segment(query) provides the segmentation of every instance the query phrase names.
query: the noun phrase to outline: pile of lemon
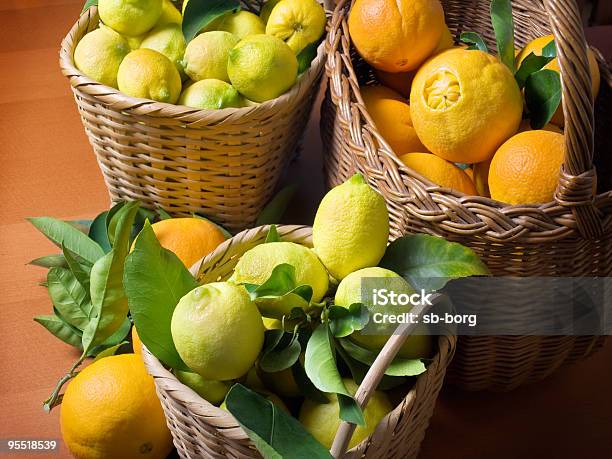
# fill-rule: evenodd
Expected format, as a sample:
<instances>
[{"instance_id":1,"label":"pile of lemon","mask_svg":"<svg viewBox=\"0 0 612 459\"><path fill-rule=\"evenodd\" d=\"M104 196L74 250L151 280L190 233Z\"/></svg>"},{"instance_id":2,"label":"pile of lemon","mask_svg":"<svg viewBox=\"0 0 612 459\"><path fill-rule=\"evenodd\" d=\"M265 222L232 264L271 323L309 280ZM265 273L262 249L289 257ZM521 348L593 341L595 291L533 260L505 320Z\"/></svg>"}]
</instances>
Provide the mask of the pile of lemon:
<instances>
[{"instance_id":1,"label":"pile of lemon","mask_svg":"<svg viewBox=\"0 0 612 459\"><path fill-rule=\"evenodd\" d=\"M77 45L74 54L74 62L79 70L96 81L115 88L130 96L203 109L238 108L276 98L291 88L296 82L301 66L297 56L310 45L318 42L323 35L326 19L322 6L314 0L270 0L263 6L260 16L245 10L231 11L218 17L207 24L194 39L187 43L181 26L188 1L183 2L183 14L168 0L99 0L98 9L101 22L100 27L85 35Z\"/></svg>"},{"instance_id":2,"label":"pile of lemon","mask_svg":"<svg viewBox=\"0 0 612 459\"><path fill-rule=\"evenodd\" d=\"M443 8L438 0L356 0L350 12L348 23L351 40L358 52L374 69L381 86L361 87L361 96L370 116L380 133L402 163L437 185L470 195L480 195L510 204L537 204L552 201L564 156L563 113L560 105L549 124L538 130L532 130L524 112L524 96L510 69L495 56L480 50L466 49L466 45L456 45L446 24ZM536 38L515 56L517 69L530 52L540 57L546 45L553 41L553 35ZM600 75L595 57L589 49L589 61L592 78L592 97L596 97L599 89ZM559 72L559 62L555 58L543 68ZM382 29L386 33L371 33Z\"/></svg>"}]
</instances>

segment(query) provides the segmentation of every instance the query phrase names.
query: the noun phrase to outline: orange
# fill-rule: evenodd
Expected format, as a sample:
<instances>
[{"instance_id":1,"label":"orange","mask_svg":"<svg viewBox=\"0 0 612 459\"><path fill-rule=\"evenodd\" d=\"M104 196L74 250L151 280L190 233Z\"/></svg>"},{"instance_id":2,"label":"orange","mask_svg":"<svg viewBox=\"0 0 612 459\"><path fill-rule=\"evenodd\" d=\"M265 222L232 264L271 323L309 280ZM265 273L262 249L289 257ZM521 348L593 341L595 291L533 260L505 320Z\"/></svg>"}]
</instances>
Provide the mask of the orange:
<instances>
[{"instance_id":1,"label":"orange","mask_svg":"<svg viewBox=\"0 0 612 459\"><path fill-rule=\"evenodd\" d=\"M430 153L408 153L399 158L405 165L440 186L457 190L469 195L476 195L477 191L471 179L465 172L455 165Z\"/></svg>"},{"instance_id":2,"label":"orange","mask_svg":"<svg viewBox=\"0 0 612 459\"><path fill-rule=\"evenodd\" d=\"M382 84L392 89L400 94L405 98L409 98L412 82L416 74L416 71L404 72L398 73L386 72L382 70L375 69L375 75ZM453 38L449 29L445 26L442 36L436 48L432 54L436 54L442 51L453 47Z\"/></svg>"},{"instance_id":3,"label":"orange","mask_svg":"<svg viewBox=\"0 0 612 459\"><path fill-rule=\"evenodd\" d=\"M137 332L135 325L134 326L133 324L131 333L132 341L132 345L134 353L137 354L142 355L142 342Z\"/></svg>"},{"instance_id":4,"label":"orange","mask_svg":"<svg viewBox=\"0 0 612 459\"><path fill-rule=\"evenodd\" d=\"M440 53L427 61L419 70L413 81L410 98L411 118L418 137L429 151L451 162L471 164L484 161L490 158L501 144L516 132L521 121L523 106L521 93L513 75L508 68L495 57L482 51L455 47Z\"/></svg>"},{"instance_id":5,"label":"orange","mask_svg":"<svg viewBox=\"0 0 612 459\"><path fill-rule=\"evenodd\" d=\"M193 217L194 218L173 218L160 221L153 224L152 228L161 245L165 248L175 253L188 269L199 260L214 250L219 244L225 240L225 236L217 226L209 221Z\"/></svg>"},{"instance_id":6,"label":"orange","mask_svg":"<svg viewBox=\"0 0 612 459\"><path fill-rule=\"evenodd\" d=\"M518 68L525 58L531 53L538 55L542 55L542 49L554 39L553 35L549 35L537 38L527 44L523 50L518 54L516 59ZM591 74L592 84L591 88L593 100L597 97L600 87L600 73L597 61L595 56L591 49L588 49L588 56L589 66ZM561 104L551 119L552 123L562 127L564 124L564 120L562 107ZM543 68L560 72L558 60L554 59Z\"/></svg>"},{"instance_id":7,"label":"orange","mask_svg":"<svg viewBox=\"0 0 612 459\"><path fill-rule=\"evenodd\" d=\"M558 182L560 169L564 158L564 136L558 133L541 130L532 130L517 134L504 143L495 154L491 162L488 181L491 195L493 199L511 204L530 204L551 202Z\"/></svg>"},{"instance_id":8,"label":"orange","mask_svg":"<svg viewBox=\"0 0 612 459\"><path fill-rule=\"evenodd\" d=\"M412 125L409 106L400 94L382 86L370 86L361 88L361 94L368 112L375 124L379 132L395 153L399 155L410 152L426 150L419 139Z\"/></svg>"},{"instance_id":9,"label":"orange","mask_svg":"<svg viewBox=\"0 0 612 459\"><path fill-rule=\"evenodd\" d=\"M488 182L489 168L490 168L491 160L489 160L479 163L477 163L472 166L473 172L473 176L472 178L477 191L477 194L484 197L490 197Z\"/></svg>"},{"instance_id":10,"label":"orange","mask_svg":"<svg viewBox=\"0 0 612 459\"><path fill-rule=\"evenodd\" d=\"M443 8L438 0L356 0L350 12L348 23L351 40L362 57L375 68L389 72L405 72L417 68L436 48L442 36L445 25Z\"/></svg>"},{"instance_id":11,"label":"orange","mask_svg":"<svg viewBox=\"0 0 612 459\"><path fill-rule=\"evenodd\" d=\"M61 406L60 421L63 438L73 456L80 459L104 459L108 458L127 459L137 458L158 459L166 458L172 449L172 438L167 426L162 408L156 394L153 378L147 374L141 357L134 354L122 354L103 358L93 363L78 374L67 387Z\"/></svg>"}]
</instances>

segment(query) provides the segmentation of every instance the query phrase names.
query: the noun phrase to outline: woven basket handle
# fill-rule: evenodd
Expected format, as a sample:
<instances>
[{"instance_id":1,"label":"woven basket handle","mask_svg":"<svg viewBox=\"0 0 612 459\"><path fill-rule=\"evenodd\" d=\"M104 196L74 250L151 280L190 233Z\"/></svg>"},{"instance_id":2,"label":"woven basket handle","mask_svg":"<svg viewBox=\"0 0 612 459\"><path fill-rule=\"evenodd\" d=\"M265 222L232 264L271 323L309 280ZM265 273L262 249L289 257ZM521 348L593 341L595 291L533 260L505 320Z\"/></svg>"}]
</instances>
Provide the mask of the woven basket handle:
<instances>
[{"instance_id":1,"label":"woven basket handle","mask_svg":"<svg viewBox=\"0 0 612 459\"><path fill-rule=\"evenodd\" d=\"M548 13L550 24L556 43L562 86L562 100L565 123L565 159L555 196L555 200L562 206L570 208L576 220L577 229L582 236L589 239L597 238L603 234L603 226L600 214L594 205L597 178L593 164L594 136L594 122L591 80L587 51L588 47L584 34L580 13L575 0L542 0Z\"/></svg>"},{"instance_id":2,"label":"woven basket handle","mask_svg":"<svg viewBox=\"0 0 612 459\"><path fill-rule=\"evenodd\" d=\"M418 324L401 324L390 337L378 355L365 376L355 395L355 399L362 409L365 409L366 405L382 379L386 370L389 366L410 334L415 330ZM330 451L334 458L339 458L343 456L347 449L350 441L356 428L355 424L344 421L339 426ZM426 312L436 305L442 298L442 294L433 294L431 300L432 305L416 305L410 312L420 317Z\"/></svg>"}]
</instances>

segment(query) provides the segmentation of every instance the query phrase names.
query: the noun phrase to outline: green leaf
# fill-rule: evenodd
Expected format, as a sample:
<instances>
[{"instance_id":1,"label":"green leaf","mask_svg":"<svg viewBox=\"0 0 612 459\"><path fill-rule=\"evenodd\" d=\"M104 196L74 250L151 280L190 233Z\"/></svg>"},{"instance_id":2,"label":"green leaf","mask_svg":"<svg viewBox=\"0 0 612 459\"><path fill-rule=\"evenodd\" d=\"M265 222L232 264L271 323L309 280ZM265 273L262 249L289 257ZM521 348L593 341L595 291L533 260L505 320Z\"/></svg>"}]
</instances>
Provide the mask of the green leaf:
<instances>
[{"instance_id":1,"label":"green leaf","mask_svg":"<svg viewBox=\"0 0 612 459\"><path fill-rule=\"evenodd\" d=\"M156 211L159 216L160 220L162 220L171 219L172 217L170 214L163 209L161 208L157 208Z\"/></svg>"},{"instance_id":2,"label":"green leaf","mask_svg":"<svg viewBox=\"0 0 612 459\"><path fill-rule=\"evenodd\" d=\"M479 50L488 53L488 47L483 39L478 33L474 32L462 32L460 36L460 41L469 45L467 49L472 50Z\"/></svg>"},{"instance_id":3,"label":"green leaf","mask_svg":"<svg viewBox=\"0 0 612 459\"><path fill-rule=\"evenodd\" d=\"M559 106L561 102L561 91L562 91L559 73L555 71L546 69L542 69L530 75L527 79L525 85L525 98L532 129L541 129L549 122Z\"/></svg>"},{"instance_id":4,"label":"green leaf","mask_svg":"<svg viewBox=\"0 0 612 459\"><path fill-rule=\"evenodd\" d=\"M89 293L80 283L75 276L70 270L63 268L51 268L48 273L47 278L47 284L49 295L54 306L65 321L72 326L82 331L87 325L89 321L88 313Z\"/></svg>"},{"instance_id":5,"label":"green leaf","mask_svg":"<svg viewBox=\"0 0 612 459\"><path fill-rule=\"evenodd\" d=\"M93 222L92 220L70 220L66 222L68 223L77 229L85 234L88 234L91 226Z\"/></svg>"},{"instance_id":6,"label":"green leaf","mask_svg":"<svg viewBox=\"0 0 612 459\"><path fill-rule=\"evenodd\" d=\"M32 224L50 240L59 247L64 246L85 260L93 264L105 254L100 246L86 235L68 223L62 221L51 217L38 217L28 219Z\"/></svg>"},{"instance_id":7,"label":"green leaf","mask_svg":"<svg viewBox=\"0 0 612 459\"><path fill-rule=\"evenodd\" d=\"M276 225L272 224L270 227L265 240L265 243L277 242L281 242L281 239L279 234L278 233Z\"/></svg>"},{"instance_id":8,"label":"green leaf","mask_svg":"<svg viewBox=\"0 0 612 459\"><path fill-rule=\"evenodd\" d=\"M438 237L422 234L404 236L396 240L389 245L381 261L380 266L391 270L401 275L416 289L423 289L427 291L435 291L441 289L449 280L464 277L483 275L489 275L489 271L486 266L472 250L458 243L450 242Z\"/></svg>"},{"instance_id":9,"label":"green leaf","mask_svg":"<svg viewBox=\"0 0 612 459\"><path fill-rule=\"evenodd\" d=\"M316 58L317 54L318 48L324 37L320 37L322 38L310 44L305 48L297 55L298 65L298 75L301 74L310 68L312 61Z\"/></svg>"},{"instance_id":10,"label":"green leaf","mask_svg":"<svg viewBox=\"0 0 612 459\"><path fill-rule=\"evenodd\" d=\"M97 6L98 4L98 0L87 0L85 3L81 12L81 14L88 10L91 6Z\"/></svg>"},{"instance_id":11,"label":"green leaf","mask_svg":"<svg viewBox=\"0 0 612 459\"><path fill-rule=\"evenodd\" d=\"M119 349L121 347L126 344L130 344L129 343L128 341L123 341L119 343L105 349L98 353L92 362L93 363L103 358L115 355Z\"/></svg>"},{"instance_id":12,"label":"green leaf","mask_svg":"<svg viewBox=\"0 0 612 459\"><path fill-rule=\"evenodd\" d=\"M522 62L519 68L515 74L515 78L520 88L524 88L526 81L531 74L538 71L548 64L554 58L542 56L538 56L531 52Z\"/></svg>"},{"instance_id":13,"label":"green leaf","mask_svg":"<svg viewBox=\"0 0 612 459\"><path fill-rule=\"evenodd\" d=\"M328 450L315 440L305 429L300 422L280 409L269 400L239 384L234 384L230 389L226 397L226 405L228 410L237 420L264 458L299 458L328 459L332 458Z\"/></svg>"},{"instance_id":14,"label":"green leaf","mask_svg":"<svg viewBox=\"0 0 612 459\"><path fill-rule=\"evenodd\" d=\"M182 29L187 44L205 27L217 18L231 11L237 11L240 7L240 2L237 0L190 0L185 9L183 17Z\"/></svg>"},{"instance_id":15,"label":"green leaf","mask_svg":"<svg viewBox=\"0 0 612 459\"><path fill-rule=\"evenodd\" d=\"M132 317L142 341L153 354L162 362L172 368L182 370L189 370L178 354L173 342L170 327L173 312L180 299L199 285L174 253L161 247L149 223L146 223L136 241L134 250L127 258L124 277L124 283Z\"/></svg>"},{"instance_id":16,"label":"green leaf","mask_svg":"<svg viewBox=\"0 0 612 459\"><path fill-rule=\"evenodd\" d=\"M63 246L62 247L63 255L67 263L70 270L85 290L88 293L90 289L90 282L91 266L79 263L75 255L69 250Z\"/></svg>"},{"instance_id":17,"label":"green leaf","mask_svg":"<svg viewBox=\"0 0 612 459\"><path fill-rule=\"evenodd\" d=\"M496 39L498 54L500 59L510 70L514 74L515 69L514 32L514 25L512 13L511 0L492 0L490 13Z\"/></svg>"},{"instance_id":18,"label":"green leaf","mask_svg":"<svg viewBox=\"0 0 612 459\"><path fill-rule=\"evenodd\" d=\"M123 285L123 276L125 260L129 250L129 239L131 230L139 204L138 202L131 202L124 205L117 213L117 223L113 232L114 236L113 249L94 264L91 271L90 286L90 293L92 304L92 311L90 315L90 321L83 334L83 347L86 354L93 347L101 343L115 332L124 321L128 311L128 304Z\"/></svg>"},{"instance_id":19,"label":"green leaf","mask_svg":"<svg viewBox=\"0 0 612 459\"><path fill-rule=\"evenodd\" d=\"M299 359L298 359L291 368L291 371L297 386L299 389L300 393L309 399L319 403L327 403L328 400L324 393L318 390L312 383L308 377L302 364Z\"/></svg>"},{"instance_id":20,"label":"green leaf","mask_svg":"<svg viewBox=\"0 0 612 459\"><path fill-rule=\"evenodd\" d=\"M111 246L110 242L108 238L107 227L106 220L107 222L108 211L104 211L97 216L93 221L88 233L89 237L98 243L105 253L107 253L111 250Z\"/></svg>"},{"instance_id":21,"label":"green leaf","mask_svg":"<svg viewBox=\"0 0 612 459\"><path fill-rule=\"evenodd\" d=\"M338 394L338 398L340 406L340 418L344 420L361 426L365 425L365 420L361 409L345 386L336 364L334 342L327 324L323 323L316 328L311 337L306 348L305 359L305 370L307 375L315 387L323 392Z\"/></svg>"},{"instance_id":22,"label":"green leaf","mask_svg":"<svg viewBox=\"0 0 612 459\"><path fill-rule=\"evenodd\" d=\"M421 359L405 359L396 357L384 373L389 376L416 376L426 371L426 367ZM343 339L338 341L347 354L359 362L369 366L373 364L377 356L376 353L358 346L349 339Z\"/></svg>"},{"instance_id":23,"label":"green leaf","mask_svg":"<svg viewBox=\"0 0 612 459\"><path fill-rule=\"evenodd\" d=\"M37 258L29 262L28 264L41 267L48 268L59 267L67 269L68 265L62 254L53 254Z\"/></svg>"},{"instance_id":24,"label":"green leaf","mask_svg":"<svg viewBox=\"0 0 612 459\"><path fill-rule=\"evenodd\" d=\"M41 315L34 318L35 321L44 327L55 336L64 342L75 347L80 348L81 346L81 336L79 331L63 321L55 315Z\"/></svg>"},{"instance_id":25,"label":"green leaf","mask_svg":"<svg viewBox=\"0 0 612 459\"><path fill-rule=\"evenodd\" d=\"M555 42L553 38L547 45L543 47L542 52L542 56L550 58L556 58L557 56L557 50Z\"/></svg>"},{"instance_id":26,"label":"green leaf","mask_svg":"<svg viewBox=\"0 0 612 459\"><path fill-rule=\"evenodd\" d=\"M88 352L88 356L95 356L109 348L121 343L124 342L131 329L132 324L130 320L126 317L120 327L110 336L103 342L97 346L93 348Z\"/></svg>"},{"instance_id":27,"label":"green leaf","mask_svg":"<svg viewBox=\"0 0 612 459\"><path fill-rule=\"evenodd\" d=\"M369 321L369 314L367 309L362 303L353 303L347 308L340 306L331 306L329 309L329 313L328 317L330 321L330 328L334 337L338 338L347 336L351 334L355 331L361 330L366 326Z\"/></svg>"},{"instance_id":28,"label":"green leaf","mask_svg":"<svg viewBox=\"0 0 612 459\"><path fill-rule=\"evenodd\" d=\"M301 346L299 341L293 333L283 332L283 330L270 330L266 332L266 337L263 350L259 361L259 365L264 372L273 373L284 370L293 366L298 359L301 352Z\"/></svg>"},{"instance_id":29,"label":"green leaf","mask_svg":"<svg viewBox=\"0 0 612 459\"><path fill-rule=\"evenodd\" d=\"M275 224L279 223L297 190L297 185L290 185L280 190L272 199L271 199L258 216L255 226L260 226L268 224ZM303 52L309 48L307 47ZM316 47L315 49L315 56L316 54Z\"/></svg>"},{"instance_id":30,"label":"green leaf","mask_svg":"<svg viewBox=\"0 0 612 459\"><path fill-rule=\"evenodd\" d=\"M198 218L207 221L213 225L217 227L224 236L227 239L231 239L232 235L229 231L222 226L207 218L203 216L196 213L191 214L196 218Z\"/></svg>"}]
</instances>

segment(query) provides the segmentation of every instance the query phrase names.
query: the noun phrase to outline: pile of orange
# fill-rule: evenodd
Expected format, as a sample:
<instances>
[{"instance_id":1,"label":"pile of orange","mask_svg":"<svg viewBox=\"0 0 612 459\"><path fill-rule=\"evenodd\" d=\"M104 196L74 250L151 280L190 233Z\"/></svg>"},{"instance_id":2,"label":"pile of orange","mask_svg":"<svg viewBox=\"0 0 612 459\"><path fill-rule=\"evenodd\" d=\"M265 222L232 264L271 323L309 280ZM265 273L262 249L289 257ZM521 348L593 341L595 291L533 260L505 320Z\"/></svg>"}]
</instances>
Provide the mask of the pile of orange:
<instances>
[{"instance_id":1,"label":"pile of orange","mask_svg":"<svg viewBox=\"0 0 612 459\"><path fill-rule=\"evenodd\" d=\"M531 130L528 120L524 120L524 97L511 70L493 55L454 44L451 33L445 23L444 12L439 0L356 0L350 12L348 24L352 43L363 59L373 67L380 86L361 87L361 97L371 120L384 140L405 166L437 185L470 195L480 195L511 204L533 204L550 202L553 198L564 156L563 113L560 106L550 124L539 130ZM542 49L553 40L553 35L535 39L516 55L516 67L531 53L542 56ZM589 51L593 99L598 95L600 76L594 54ZM559 72L559 64L555 58L545 68ZM371 33L382 29L385 33Z\"/></svg>"}]
</instances>

